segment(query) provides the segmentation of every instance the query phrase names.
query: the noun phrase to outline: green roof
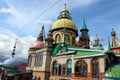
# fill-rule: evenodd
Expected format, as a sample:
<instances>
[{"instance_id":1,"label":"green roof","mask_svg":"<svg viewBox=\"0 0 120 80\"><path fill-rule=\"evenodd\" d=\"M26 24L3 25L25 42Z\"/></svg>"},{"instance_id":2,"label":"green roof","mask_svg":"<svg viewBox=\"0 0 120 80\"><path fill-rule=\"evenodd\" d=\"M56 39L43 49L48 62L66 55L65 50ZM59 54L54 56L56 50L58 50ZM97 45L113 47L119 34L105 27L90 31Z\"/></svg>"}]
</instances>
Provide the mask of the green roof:
<instances>
[{"instance_id":1,"label":"green roof","mask_svg":"<svg viewBox=\"0 0 120 80\"><path fill-rule=\"evenodd\" d=\"M85 24L85 19L83 17L83 22L82 29L87 29L86 22Z\"/></svg>"},{"instance_id":2,"label":"green roof","mask_svg":"<svg viewBox=\"0 0 120 80\"><path fill-rule=\"evenodd\" d=\"M68 52L68 48L70 48L75 47L71 45L64 43L66 44L60 43L52 45L54 46L53 50L52 55L54 55L58 54L60 49L63 49L64 52ZM69 51L71 51L70 49Z\"/></svg>"},{"instance_id":3,"label":"green roof","mask_svg":"<svg viewBox=\"0 0 120 80\"><path fill-rule=\"evenodd\" d=\"M81 48L75 47L68 44L64 44L63 46L63 43L57 43L59 44L54 44L54 46L53 50L52 55L56 55L60 53L61 52L59 52L62 48L63 52L67 52L65 53L73 51L75 52L74 58L79 58L82 57L80 58L85 57L98 56L106 55L103 53L107 52L103 50L94 50ZM62 52L61 53L62 55Z\"/></svg>"},{"instance_id":4,"label":"green roof","mask_svg":"<svg viewBox=\"0 0 120 80\"><path fill-rule=\"evenodd\" d=\"M105 55L104 52L100 52L92 51L77 51L77 52L74 56L74 58L78 58L89 57L98 56Z\"/></svg>"},{"instance_id":5,"label":"green roof","mask_svg":"<svg viewBox=\"0 0 120 80\"><path fill-rule=\"evenodd\" d=\"M68 50L75 51L76 51L76 55L75 53L74 58L80 58L87 57L98 56L105 55L105 52L107 51L103 50L97 50L87 49L74 47L72 48L68 48Z\"/></svg>"}]
</instances>

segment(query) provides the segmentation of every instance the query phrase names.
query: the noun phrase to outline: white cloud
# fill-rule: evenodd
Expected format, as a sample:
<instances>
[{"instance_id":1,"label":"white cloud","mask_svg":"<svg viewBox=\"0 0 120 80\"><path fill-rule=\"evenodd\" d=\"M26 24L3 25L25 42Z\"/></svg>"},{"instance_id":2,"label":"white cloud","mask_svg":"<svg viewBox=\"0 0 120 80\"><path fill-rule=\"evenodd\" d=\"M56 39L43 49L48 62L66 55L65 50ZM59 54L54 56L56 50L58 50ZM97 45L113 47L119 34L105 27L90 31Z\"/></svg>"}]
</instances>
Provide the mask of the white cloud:
<instances>
[{"instance_id":1,"label":"white cloud","mask_svg":"<svg viewBox=\"0 0 120 80\"><path fill-rule=\"evenodd\" d=\"M31 36L23 37L21 38L16 35L10 31L8 30L3 30L1 31L0 29L0 45L1 43L0 48L0 56L2 56L6 58L9 58L11 55L11 53L13 49L16 37L17 38L18 38L17 44L16 47L16 53L15 57L17 58L21 58L26 59L28 58L28 50L30 46L36 39L36 38ZM5 32L6 31L8 32ZM2 33L3 32L5 33Z\"/></svg>"},{"instance_id":2,"label":"white cloud","mask_svg":"<svg viewBox=\"0 0 120 80\"><path fill-rule=\"evenodd\" d=\"M53 20L54 21L56 19L56 15L57 17L60 11L64 6L65 1L66 3L67 4L69 9L72 9L78 7L85 7L90 5L98 1L100 0L83 0L85 1L81 0L64 0L66 1L62 0L58 2L60 3L58 3L51 8L48 8L54 3L56 3L54 2L58 0L51 1L53 2L46 0L42 1L42 2L41 4L40 0L33 1L35 0L27 1L30 3L25 5L27 6L24 6L26 2L25 1L21 1L17 0L16 1L10 0L5 0L5 1L9 7L10 10L12 14L8 19L7 22L12 25L15 25L17 27L22 27L22 28L27 24L33 24L34 22L35 21L40 23L38 24L43 24L43 23L47 24L51 24ZM37 4L40 3L39 5ZM45 10L48 9L47 11ZM17 5L18 4L20 5ZM36 6L37 5L39 6Z\"/></svg>"},{"instance_id":3,"label":"white cloud","mask_svg":"<svg viewBox=\"0 0 120 80\"><path fill-rule=\"evenodd\" d=\"M12 13L12 9L8 8L4 8L4 7L0 9L0 13Z\"/></svg>"}]
</instances>

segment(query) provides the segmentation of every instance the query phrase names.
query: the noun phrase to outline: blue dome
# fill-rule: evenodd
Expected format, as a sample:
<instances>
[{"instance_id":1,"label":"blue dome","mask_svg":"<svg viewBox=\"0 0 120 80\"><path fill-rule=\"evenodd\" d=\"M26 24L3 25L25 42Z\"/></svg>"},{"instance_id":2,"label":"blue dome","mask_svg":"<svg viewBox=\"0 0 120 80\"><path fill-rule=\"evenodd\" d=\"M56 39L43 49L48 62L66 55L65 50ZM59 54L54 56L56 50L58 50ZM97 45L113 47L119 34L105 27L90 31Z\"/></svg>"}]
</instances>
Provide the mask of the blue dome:
<instances>
[{"instance_id":1,"label":"blue dome","mask_svg":"<svg viewBox=\"0 0 120 80\"><path fill-rule=\"evenodd\" d=\"M10 59L5 60L2 65L4 68L13 69L17 69L18 65L17 60L13 58L8 58Z\"/></svg>"}]
</instances>

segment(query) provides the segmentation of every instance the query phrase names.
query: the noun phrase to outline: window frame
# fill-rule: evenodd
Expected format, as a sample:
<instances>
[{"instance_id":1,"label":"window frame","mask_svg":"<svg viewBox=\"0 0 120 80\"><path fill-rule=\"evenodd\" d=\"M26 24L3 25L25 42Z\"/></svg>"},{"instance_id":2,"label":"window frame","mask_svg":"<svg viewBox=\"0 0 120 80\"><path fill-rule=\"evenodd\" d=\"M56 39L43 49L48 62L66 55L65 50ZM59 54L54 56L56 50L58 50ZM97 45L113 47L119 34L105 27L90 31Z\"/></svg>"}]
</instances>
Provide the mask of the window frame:
<instances>
[{"instance_id":1,"label":"window frame","mask_svg":"<svg viewBox=\"0 0 120 80\"><path fill-rule=\"evenodd\" d=\"M58 75L58 62L56 61L54 61L52 65L53 66L52 69L52 75ZM57 63L56 74L54 74L54 69L55 71L54 67L55 63Z\"/></svg>"},{"instance_id":2,"label":"window frame","mask_svg":"<svg viewBox=\"0 0 120 80\"><path fill-rule=\"evenodd\" d=\"M43 56L43 52L38 52L40 53L36 53L35 60L35 64L34 65L35 67L39 67L42 66Z\"/></svg>"},{"instance_id":3,"label":"window frame","mask_svg":"<svg viewBox=\"0 0 120 80\"><path fill-rule=\"evenodd\" d=\"M72 61L71 59L68 59L66 65L67 63L67 76L71 76L72 72ZM68 67L68 62L71 61L71 69L69 68ZM68 74L70 71L70 75ZM69 71L69 69L70 69L70 70Z\"/></svg>"},{"instance_id":4,"label":"window frame","mask_svg":"<svg viewBox=\"0 0 120 80\"><path fill-rule=\"evenodd\" d=\"M92 68L91 69L92 73L92 77L97 78L99 77L99 62L97 58L93 58L91 61L91 64ZM94 66L93 64L94 62Z\"/></svg>"},{"instance_id":5,"label":"window frame","mask_svg":"<svg viewBox=\"0 0 120 80\"><path fill-rule=\"evenodd\" d=\"M55 39L55 43L60 43L61 38L60 35L61 34L56 34Z\"/></svg>"},{"instance_id":6,"label":"window frame","mask_svg":"<svg viewBox=\"0 0 120 80\"><path fill-rule=\"evenodd\" d=\"M63 64L61 68L61 74L62 76L66 76L66 74L67 68L65 64ZM64 69L66 70L63 70ZM64 73L64 74L63 75L63 73Z\"/></svg>"},{"instance_id":7,"label":"window frame","mask_svg":"<svg viewBox=\"0 0 120 80\"><path fill-rule=\"evenodd\" d=\"M78 60L75 65L75 74L76 77L86 77L87 75L87 71L88 71L86 62L83 60ZM77 69L78 67L78 70L76 70Z\"/></svg>"}]
</instances>

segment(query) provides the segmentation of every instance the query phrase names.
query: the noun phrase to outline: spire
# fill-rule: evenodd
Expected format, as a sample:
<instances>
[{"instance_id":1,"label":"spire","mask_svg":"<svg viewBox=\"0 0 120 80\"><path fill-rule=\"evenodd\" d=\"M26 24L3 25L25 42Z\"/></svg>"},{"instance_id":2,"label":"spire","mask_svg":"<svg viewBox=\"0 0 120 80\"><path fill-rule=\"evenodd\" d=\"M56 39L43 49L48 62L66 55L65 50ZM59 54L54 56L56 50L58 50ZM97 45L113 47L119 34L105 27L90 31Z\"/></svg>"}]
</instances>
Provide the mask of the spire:
<instances>
[{"instance_id":1,"label":"spire","mask_svg":"<svg viewBox=\"0 0 120 80\"><path fill-rule=\"evenodd\" d=\"M61 11L60 14L57 19L66 18L71 20L72 19L70 15L69 16L69 12L67 8L66 7L66 3L65 6Z\"/></svg>"},{"instance_id":2,"label":"spire","mask_svg":"<svg viewBox=\"0 0 120 80\"><path fill-rule=\"evenodd\" d=\"M14 58L15 52L16 44L18 39L16 39L14 46L14 48L12 54L12 58Z\"/></svg>"},{"instance_id":3,"label":"spire","mask_svg":"<svg viewBox=\"0 0 120 80\"><path fill-rule=\"evenodd\" d=\"M111 36L116 36L116 31L115 33L114 28L112 28Z\"/></svg>"},{"instance_id":4,"label":"spire","mask_svg":"<svg viewBox=\"0 0 120 80\"><path fill-rule=\"evenodd\" d=\"M87 29L86 23L85 22L85 18L83 16L83 22L82 29Z\"/></svg>"},{"instance_id":5,"label":"spire","mask_svg":"<svg viewBox=\"0 0 120 80\"><path fill-rule=\"evenodd\" d=\"M82 29L80 29L81 34L79 38L79 40L82 44L82 48L91 48L89 46L89 42L90 40L88 32L90 30L88 30L85 22L85 18L83 16L83 22Z\"/></svg>"},{"instance_id":6,"label":"spire","mask_svg":"<svg viewBox=\"0 0 120 80\"><path fill-rule=\"evenodd\" d=\"M38 37L37 36L37 40L44 41L45 39L45 34L44 27L44 23L41 29L41 31Z\"/></svg>"},{"instance_id":7,"label":"spire","mask_svg":"<svg viewBox=\"0 0 120 80\"><path fill-rule=\"evenodd\" d=\"M61 11L62 12L68 12L69 13L68 9L66 8L66 4L65 2L64 7Z\"/></svg>"},{"instance_id":8,"label":"spire","mask_svg":"<svg viewBox=\"0 0 120 80\"><path fill-rule=\"evenodd\" d=\"M66 3L64 4L65 6L66 9Z\"/></svg>"},{"instance_id":9,"label":"spire","mask_svg":"<svg viewBox=\"0 0 120 80\"><path fill-rule=\"evenodd\" d=\"M114 48L119 46L118 41L117 43L116 33L112 27L111 37L112 35L112 47Z\"/></svg>"}]
</instances>

